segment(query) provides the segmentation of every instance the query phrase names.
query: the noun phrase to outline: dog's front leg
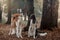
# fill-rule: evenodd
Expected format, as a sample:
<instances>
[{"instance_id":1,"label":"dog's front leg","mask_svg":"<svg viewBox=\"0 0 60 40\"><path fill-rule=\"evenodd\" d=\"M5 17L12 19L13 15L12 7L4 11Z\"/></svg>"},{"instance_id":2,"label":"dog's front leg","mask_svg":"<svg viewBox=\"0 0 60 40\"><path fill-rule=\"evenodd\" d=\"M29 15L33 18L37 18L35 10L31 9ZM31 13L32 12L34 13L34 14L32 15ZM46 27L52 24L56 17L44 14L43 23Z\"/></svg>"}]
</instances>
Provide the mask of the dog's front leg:
<instances>
[{"instance_id":1,"label":"dog's front leg","mask_svg":"<svg viewBox=\"0 0 60 40\"><path fill-rule=\"evenodd\" d=\"M16 35L19 39L19 26L17 22L16 25Z\"/></svg>"},{"instance_id":2,"label":"dog's front leg","mask_svg":"<svg viewBox=\"0 0 60 40\"><path fill-rule=\"evenodd\" d=\"M13 27L11 34L11 35L15 34L15 29Z\"/></svg>"},{"instance_id":3,"label":"dog's front leg","mask_svg":"<svg viewBox=\"0 0 60 40\"><path fill-rule=\"evenodd\" d=\"M34 28L33 33L33 38L35 39L36 28Z\"/></svg>"},{"instance_id":4,"label":"dog's front leg","mask_svg":"<svg viewBox=\"0 0 60 40\"><path fill-rule=\"evenodd\" d=\"M31 33L31 26L29 26L28 33L28 37L30 37Z\"/></svg>"},{"instance_id":5,"label":"dog's front leg","mask_svg":"<svg viewBox=\"0 0 60 40\"><path fill-rule=\"evenodd\" d=\"M12 31L10 27L9 33L8 36L9 34L10 36Z\"/></svg>"},{"instance_id":6,"label":"dog's front leg","mask_svg":"<svg viewBox=\"0 0 60 40\"><path fill-rule=\"evenodd\" d=\"M18 27L16 27L16 35L19 39L19 36Z\"/></svg>"},{"instance_id":7,"label":"dog's front leg","mask_svg":"<svg viewBox=\"0 0 60 40\"><path fill-rule=\"evenodd\" d=\"M24 28L20 27L20 31L19 34L21 38L23 38L22 35L22 29Z\"/></svg>"},{"instance_id":8,"label":"dog's front leg","mask_svg":"<svg viewBox=\"0 0 60 40\"><path fill-rule=\"evenodd\" d=\"M33 33L33 37L35 40L36 31L36 27L34 27Z\"/></svg>"}]
</instances>

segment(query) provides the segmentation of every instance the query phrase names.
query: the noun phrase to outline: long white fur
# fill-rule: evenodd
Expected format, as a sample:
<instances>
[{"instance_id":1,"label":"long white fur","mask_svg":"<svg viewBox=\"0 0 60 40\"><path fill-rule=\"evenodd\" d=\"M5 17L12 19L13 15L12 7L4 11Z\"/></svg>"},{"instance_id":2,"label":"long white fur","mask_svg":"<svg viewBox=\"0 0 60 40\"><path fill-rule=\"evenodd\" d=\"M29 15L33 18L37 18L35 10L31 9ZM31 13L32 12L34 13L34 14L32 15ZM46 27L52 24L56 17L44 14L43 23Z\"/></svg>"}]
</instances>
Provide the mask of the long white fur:
<instances>
[{"instance_id":1,"label":"long white fur","mask_svg":"<svg viewBox=\"0 0 60 40\"><path fill-rule=\"evenodd\" d=\"M9 33L9 35L12 35L16 33L15 30L15 28L11 28L10 28ZM11 27L12 27L13 24L14 26L14 22L11 22Z\"/></svg>"},{"instance_id":2,"label":"long white fur","mask_svg":"<svg viewBox=\"0 0 60 40\"><path fill-rule=\"evenodd\" d=\"M30 24L28 31L28 37L33 36L33 37L35 40L36 28L35 24L32 23L32 18Z\"/></svg>"},{"instance_id":3,"label":"long white fur","mask_svg":"<svg viewBox=\"0 0 60 40\"><path fill-rule=\"evenodd\" d=\"M17 28L10 28L9 36L11 34L12 35L16 33L16 35L19 39L19 37L23 38L22 35L22 29L23 29L21 25L20 26L21 18L24 22L24 16L22 14L22 18L20 15L18 18L16 22L15 21L16 27ZM12 27L13 23L12 21L11 25Z\"/></svg>"},{"instance_id":4,"label":"long white fur","mask_svg":"<svg viewBox=\"0 0 60 40\"><path fill-rule=\"evenodd\" d=\"M9 36L11 33L11 35L16 34L17 37L20 38L18 37L24 38L22 36L22 32L23 28L20 23L21 23L21 18L24 22L24 15L22 13L22 18L20 15L18 18L16 22L15 21L16 27L17 28L10 28ZM26 20L28 20L28 16L26 16ZM13 25L13 22L10 24Z\"/></svg>"},{"instance_id":5,"label":"long white fur","mask_svg":"<svg viewBox=\"0 0 60 40\"><path fill-rule=\"evenodd\" d=\"M20 24L22 18L24 22L24 17L20 17L19 15L19 18L17 22L16 23L16 27L17 25L16 29L17 33L16 31L16 35L19 39L19 37L23 38L22 35L22 29L23 29Z\"/></svg>"}]
</instances>

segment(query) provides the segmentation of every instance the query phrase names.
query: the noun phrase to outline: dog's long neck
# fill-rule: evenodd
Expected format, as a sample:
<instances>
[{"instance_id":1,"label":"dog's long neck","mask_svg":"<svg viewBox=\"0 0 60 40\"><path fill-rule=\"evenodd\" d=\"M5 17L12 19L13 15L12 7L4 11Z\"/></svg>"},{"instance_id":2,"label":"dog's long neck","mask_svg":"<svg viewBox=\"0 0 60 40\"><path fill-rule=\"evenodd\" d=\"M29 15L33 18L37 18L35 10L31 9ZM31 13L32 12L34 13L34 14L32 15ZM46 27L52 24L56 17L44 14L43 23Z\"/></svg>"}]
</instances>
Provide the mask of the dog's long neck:
<instances>
[{"instance_id":1,"label":"dog's long neck","mask_svg":"<svg viewBox=\"0 0 60 40\"><path fill-rule=\"evenodd\" d=\"M19 16L16 22L19 24L21 21L24 21L24 16L20 17L22 16Z\"/></svg>"},{"instance_id":2,"label":"dog's long neck","mask_svg":"<svg viewBox=\"0 0 60 40\"><path fill-rule=\"evenodd\" d=\"M31 25L33 21L33 20L31 18L30 23Z\"/></svg>"}]
</instances>

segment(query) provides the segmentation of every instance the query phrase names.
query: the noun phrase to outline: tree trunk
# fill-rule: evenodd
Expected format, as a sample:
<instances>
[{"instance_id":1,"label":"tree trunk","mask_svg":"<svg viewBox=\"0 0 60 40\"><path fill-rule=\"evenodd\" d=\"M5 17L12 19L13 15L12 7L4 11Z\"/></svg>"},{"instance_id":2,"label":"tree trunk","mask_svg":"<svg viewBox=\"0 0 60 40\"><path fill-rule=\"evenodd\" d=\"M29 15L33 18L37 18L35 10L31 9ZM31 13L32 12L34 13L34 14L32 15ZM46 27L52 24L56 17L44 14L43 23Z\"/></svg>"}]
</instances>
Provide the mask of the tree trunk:
<instances>
[{"instance_id":1,"label":"tree trunk","mask_svg":"<svg viewBox=\"0 0 60 40\"><path fill-rule=\"evenodd\" d=\"M7 20L6 24L11 24L11 0L8 0L8 22Z\"/></svg>"},{"instance_id":2,"label":"tree trunk","mask_svg":"<svg viewBox=\"0 0 60 40\"><path fill-rule=\"evenodd\" d=\"M50 29L56 27L57 27L57 23L58 15L58 0L43 0L43 12L42 16L41 27L40 28L41 30L46 29Z\"/></svg>"},{"instance_id":3,"label":"tree trunk","mask_svg":"<svg viewBox=\"0 0 60 40\"><path fill-rule=\"evenodd\" d=\"M58 22L57 24L58 18L58 8L59 4L58 0L53 0L52 3L52 12L53 16L52 14L53 20L53 26L58 27Z\"/></svg>"},{"instance_id":4,"label":"tree trunk","mask_svg":"<svg viewBox=\"0 0 60 40\"><path fill-rule=\"evenodd\" d=\"M26 20L27 10L27 0L24 0L25 4L24 5L24 15L25 19L23 20Z\"/></svg>"},{"instance_id":5,"label":"tree trunk","mask_svg":"<svg viewBox=\"0 0 60 40\"><path fill-rule=\"evenodd\" d=\"M29 21L31 14L34 14L34 3L33 5L34 1L32 0L27 0L28 10L28 14L27 12L28 17L28 21L27 25L25 29L27 31L30 25L30 19Z\"/></svg>"},{"instance_id":6,"label":"tree trunk","mask_svg":"<svg viewBox=\"0 0 60 40\"><path fill-rule=\"evenodd\" d=\"M0 8L0 24L2 21L2 10Z\"/></svg>"},{"instance_id":7,"label":"tree trunk","mask_svg":"<svg viewBox=\"0 0 60 40\"><path fill-rule=\"evenodd\" d=\"M11 11L9 11L8 14L8 20L6 24L11 24Z\"/></svg>"}]
</instances>

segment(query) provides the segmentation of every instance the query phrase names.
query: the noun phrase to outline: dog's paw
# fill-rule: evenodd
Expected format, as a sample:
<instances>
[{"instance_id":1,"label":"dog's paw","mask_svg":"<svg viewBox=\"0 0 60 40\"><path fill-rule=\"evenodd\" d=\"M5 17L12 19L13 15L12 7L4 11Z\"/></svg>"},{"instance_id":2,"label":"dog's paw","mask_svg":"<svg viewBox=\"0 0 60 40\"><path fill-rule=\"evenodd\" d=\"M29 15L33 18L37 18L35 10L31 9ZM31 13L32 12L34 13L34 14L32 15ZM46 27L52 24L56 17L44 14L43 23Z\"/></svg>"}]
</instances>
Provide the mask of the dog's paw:
<instances>
[{"instance_id":1,"label":"dog's paw","mask_svg":"<svg viewBox=\"0 0 60 40\"><path fill-rule=\"evenodd\" d=\"M35 39L37 37L34 36L33 38Z\"/></svg>"},{"instance_id":2,"label":"dog's paw","mask_svg":"<svg viewBox=\"0 0 60 40\"><path fill-rule=\"evenodd\" d=\"M30 35L27 36L30 37Z\"/></svg>"},{"instance_id":3,"label":"dog's paw","mask_svg":"<svg viewBox=\"0 0 60 40\"><path fill-rule=\"evenodd\" d=\"M21 39L22 37L23 39L22 35L19 35Z\"/></svg>"},{"instance_id":4,"label":"dog's paw","mask_svg":"<svg viewBox=\"0 0 60 40\"><path fill-rule=\"evenodd\" d=\"M19 37L24 38L22 36Z\"/></svg>"},{"instance_id":5,"label":"dog's paw","mask_svg":"<svg viewBox=\"0 0 60 40\"><path fill-rule=\"evenodd\" d=\"M11 35L9 32L8 35Z\"/></svg>"},{"instance_id":6,"label":"dog's paw","mask_svg":"<svg viewBox=\"0 0 60 40\"><path fill-rule=\"evenodd\" d=\"M19 36L16 37L19 38Z\"/></svg>"},{"instance_id":7,"label":"dog's paw","mask_svg":"<svg viewBox=\"0 0 60 40\"><path fill-rule=\"evenodd\" d=\"M16 33L11 33L11 35L12 35Z\"/></svg>"}]
</instances>

